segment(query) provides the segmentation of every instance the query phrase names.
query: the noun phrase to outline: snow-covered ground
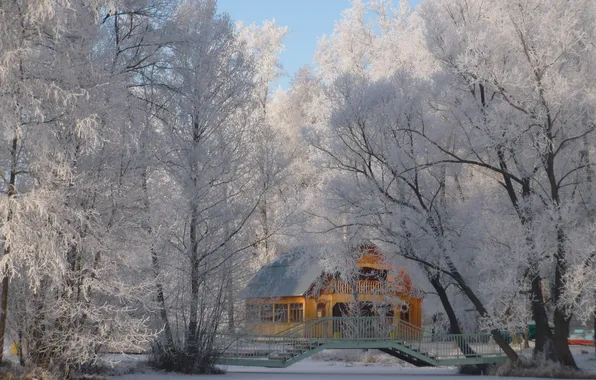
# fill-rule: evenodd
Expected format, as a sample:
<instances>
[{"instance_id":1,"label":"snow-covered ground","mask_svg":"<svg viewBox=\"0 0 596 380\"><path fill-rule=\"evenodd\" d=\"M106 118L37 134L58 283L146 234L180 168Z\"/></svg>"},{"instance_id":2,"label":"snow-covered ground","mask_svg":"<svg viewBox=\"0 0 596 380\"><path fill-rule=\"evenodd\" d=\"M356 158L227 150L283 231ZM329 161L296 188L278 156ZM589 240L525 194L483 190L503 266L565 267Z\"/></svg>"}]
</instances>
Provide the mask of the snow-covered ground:
<instances>
[{"instance_id":1,"label":"snow-covered ground","mask_svg":"<svg viewBox=\"0 0 596 380\"><path fill-rule=\"evenodd\" d=\"M594 373L596 379L596 357L594 347L571 346L571 350L573 354L577 364L579 368L591 373Z\"/></svg>"},{"instance_id":2,"label":"snow-covered ground","mask_svg":"<svg viewBox=\"0 0 596 380\"><path fill-rule=\"evenodd\" d=\"M484 380L487 376L479 376L459 375L456 368L416 368L374 350L364 353L358 350L328 350L322 352L311 359L307 359L284 369L275 369L231 366L226 368L228 374L222 375L195 376L176 374L154 373L131 374L114 377L115 380L196 380L210 379L229 380L296 380L300 379L311 380L354 380L358 379L371 380L396 379L403 380L423 380L429 378L437 379L442 378L449 379ZM596 361L593 348L581 347L572 347L573 352L579 367L596 374ZM518 379L531 380L527 377L523 378L509 377L508 380Z\"/></svg>"},{"instance_id":3,"label":"snow-covered ground","mask_svg":"<svg viewBox=\"0 0 596 380\"><path fill-rule=\"evenodd\" d=\"M276 369L241 367L231 367L227 368L228 373L224 375L193 376L156 373L152 374L134 374L114 378L120 380L156 380L160 379L169 380L197 379L244 380L283 380L287 379L292 380L302 379L315 380L363 379L370 380L395 379L398 375L400 380L423 380L430 377L444 377L457 378L456 369L435 368L423 369L386 365L338 362L324 362L311 359L307 359L284 369ZM476 377L465 376L471 380Z\"/></svg>"}]
</instances>

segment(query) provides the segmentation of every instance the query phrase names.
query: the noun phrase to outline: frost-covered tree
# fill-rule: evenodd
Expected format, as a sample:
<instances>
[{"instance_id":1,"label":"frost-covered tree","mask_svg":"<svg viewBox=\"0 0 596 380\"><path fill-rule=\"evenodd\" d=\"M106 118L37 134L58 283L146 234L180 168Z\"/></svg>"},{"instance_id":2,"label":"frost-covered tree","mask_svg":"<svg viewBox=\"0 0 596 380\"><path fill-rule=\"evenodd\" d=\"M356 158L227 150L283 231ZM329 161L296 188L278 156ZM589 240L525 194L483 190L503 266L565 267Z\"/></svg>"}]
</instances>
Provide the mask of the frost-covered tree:
<instances>
[{"instance_id":1,"label":"frost-covered tree","mask_svg":"<svg viewBox=\"0 0 596 380\"><path fill-rule=\"evenodd\" d=\"M125 75L139 65L130 54L122 54L120 63L102 27L115 9L91 1L71 3L36 2L3 4L2 14L16 24L3 31L6 37L2 42L17 41L14 51L4 50L9 65L2 78L5 99L11 96L11 111L2 122L4 136L11 136L13 163L3 173L15 172L12 184L7 183L8 198L3 209L2 229L4 253L2 260L4 288L2 317L9 320L13 335L18 340L22 362L60 371L65 378L73 371L103 361L102 351L140 349L154 336L147 328L144 312L149 305L146 297L149 284L143 280L143 268L137 255L144 239L137 214L139 203L133 191L135 176L131 175L130 152L135 143L127 107L133 104L126 95L130 77ZM123 2L117 8L129 13L127 25L137 26L132 14L140 9L149 10L151 2ZM130 32L122 40L137 47L136 59L144 55L137 34ZM8 283L14 288L14 298L8 291ZM109 16L100 18L104 10ZM132 59L124 64L125 56Z\"/></svg>"},{"instance_id":2,"label":"frost-covered tree","mask_svg":"<svg viewBox=\"0 0 596 380\"><path fill-rule=\"evenodd\" d=\"M428 2L416 11L392 9L390 1L355 2L329 38L322 39L316 57L323 83L331 85L326 93L330 112L323 122L331 127L331 134L314 142L325 152L334 168L353 173L337 177L336 195L344 203L335 213L352 215L363 228L371 226L371 214L384 216L373 223L375 230L402 230L393 240L404 244L415 240L407 223L391 223L392 212L381 213L391 202L376 200L403 179L405 183L394 195L392 202L404 202L404 194L418 193L418 200L434 206L437 220L423 219L411 225L449 244L451 251L447 256L425 246L423 251L435 258L451 258L455 267L472 268L487 327L521 327L528 321L528 303L539 332L535 349L570 366L575 364L567 346L568 324L575 307L588 316L592 309L591 274L594 245L584 238L593 226L591 174L594 140L593 49L587 48L594 35L593 4L581 1L551 6L531 1L509 1L487 6L482 2ZM392 80L370 82L378 78L386 78L398 68L405 69L411 82L407 87ZM427 262L440 271L453 267L449 262ZM413 99L418 108L399 116ZM551 310L556 333L551 337L549 323ZM399 213L402 218L417 214L412 209ZM415 83L413 78L432 79ZM410 148L410 161L403 159Z\"/></svg>"},{"instance_id":3,"label":"frost-covered tree","mask_svg":"<svg viewBox=\"0 0 596 380\"><path fill-rule=\"evenodd\" d=\"M404 4L395 9L390 1L355 2L353 7L346 12L330 37L321 41L316 57L323 82L335 81L325 92L327 106L331 111L323 123L335 127L323 141L312 141L330 160L332 168L352 173L341 177L333 187L338 199L343 199L344 206L337 206L336 212L353 215L387 215L386 207L401 208L400 202L407 203L403 198L405 192L414 191L415 210L428 217L415 223L388 223L388 217L373 221L360 221L362 228L374 224L377 235L394 244L391 250L403 253L410 252L409 256L418 260L445 308L453 332L461 332L456 313L444 288L449 281L439 269L430 267L433 250L424 245L414 246L420 229L413 233L411 229L432 220L432 226L427 226L426 232L434 230L439 247L444 246L444 231L448 231L449 225L444 205L452 194L446 194L446 181L458 182L458 177L445 176L446 164L432 172L428 167L429 158L420 156L425 151L415 136L401 136L400 129L419 123L424 127L426 121L422 104L432 87L419 78L427 78L434 70L429 52L416 45L423 43L423 26L417 13ZM363 181L354 179L362 173L371 154L376 161ZM382 191L387 191L394 203L382 203L373 207L375 197L384 196ZM410 162L400 158L401 150L409 150ZM434 257L439 259L438 267L444 264L445 252ZM369 84L372 79L389 77L388 81ZM345 117L343 127L339 127L341 117ZM423 256L417 256L414 252L424 252ZM362 202L362 193L369 193ZM408 174L412 171L416 174L412 178ZM402 74L391 76L397 70ZM372 147L366 144L373 140ZM340 220L332 223L341 225ZM453 194L458 192L456 185Z\"/></svg>"},{"instance_id":4,"label":"frost-covered tree","mask_svg":"<svg viewBox=\"0 0 596 380\"><path fill-rule=\"evenodd\" d=\"M64 1L17 1L0 4L0 85L2 142L7 147L0 156L4 194L2 213L2 309L0 315L0 335L18 339L21 361L70 375L73 369L83 369L104 360L106 351L145 350L157 334L156 348L163 365L186 371L210 371L216 351L215 339L226 305L233 305L234 291L252 262L252 255L240 255L271 236L255 236L259 206L283 178L287 160L266 117L269 84L280 73L277 58L286 30L270 23L261 28L236 29L227 15L217 15L215 1L183 2L166 0ZM228 308L229 325L233 327L234 308ZM283 222L273 221L271 231ZM277 206L267 212L277 216Z\"/></svg>"},{"instance_id":5,"label":"frost-covered tree","mask_svg":"<svg viewBox=\"0 0 596 380\"><path fill-rule=\"evenodd\" d=\"M403 68L410 70L412 76L426 77L436 70L436 66L427 49L422 48L424 44L423 24L417 11L409 6L408 1L382 0L354 0L351 7L342 12L342 17L336 23L332 33L328 36L324 35L319 41L314 57L321 79L328 83L345 73L349 73L366 76L372 79L377 79L390 76L398 69Z\"/></svg>"},{"instance_id":6,"label":"frost-covered tree","mask_svg":"<svg viewBox=\"0 0 596 380\"><path fill-rule=\"evenodd\" d=\"M284 49L283 40L288 32L287 27L280 27L275 24L275 20L265 21L261 27L254 24L245 25L241 22L238 23L239 37L245 44L247 51L255 60L255 86L253 92L259 106L251 112L252 133L258 143L254 146L256 150L254 155L259 171L259 179L261 190L281 187L280 178L282 176L289 177L288 158L290 151L284 149L284 137L272 123L272 118L270 106L272 100L271 89L275 82L283 73L283 68L279 60L279 55ZM278 252L275 236L280 230L286 226L286 220L291 212L291 208L286 208L284 213L283 200L278 197L275 191L267 191L263 193L259 208L259 217L255 232L258 240L257 247L257 263L261 264L272 260ZM272 172L280 174L272 176Z\"/></svg>"},{"instance_id":7,"label":"frost-covered tree","mask_svg":"<svg viewBox=\"0 0 596 380\"><path fill-rule=\"evenodd\" d=\"M217 337L227 318L228 328L233 327L234 312L227 307L234 302L235 277L247 263L246 255L259 239L254 236L250 227L258 216L258 208L264 196L276 182L278 168L276 160L264 168L258 165L261 152L259 131L261 119L254 114L260 110L262 84L257 69L257 55L248 49L228 16L217 14L214 1L188 2L178 7L168 27L176 38L164 53L162 73L154 77L154 88L164 93L155 97L164 101L163 110L155 107L151 112L160 117L152 121L152 132L165 146L156 148L156 167L149 172L146 184L153 231L161 231L152 249L154 269L161 287L158 291L164 335L158 342L157 353L162 366L186 372L211 370L218 352ZM264 186L261 180L264 175L268 180Z\"/></svg>"},{"instance_id":8,"label":"frost-covered tree","mask_svg":"<svg viewBox=\"0 0 596 380\"><path fill-rule=\"evenodd\" d=\"M533 1L508 1L488 6L484 3L452 1L445 3L429 3L425 6L426 34L429 48L447 74L441 80L446 89L436 103L444 112L445 122L455 134L455 142L451 146L435 145L444 156L439 161L475 166L499 178L517 216L517 221L524 232L526 264L516 269L530 284L533 315L540 331L537 348L547 350L549 335L547 310L553 308L555 356L564 364L575 365L567 344L569 322L574 309L565 305L565 280L570 266L589 265L591 249L572 237L579 226L585 226L590 206L586 207L586 161L580 152L594 145L594 66L594 50L586 48L594 38L594 3L582 1L546 4ZM543 296L543 282L552 296L549 304Z\"/></svg>"},{"instance_id":9,"label":"frost-covered tree","mask_svg":"<svg viewBox=\"0 0 596 380\"><path fill-rule=\"evenodd\" d=\"M352 226L361 230L360 234L367 233L377 241L385 243L385 250L417 262L440 299L450 322L450 328L453 333L461 333L461 328L446 291L446 281L453 281L484 318L489 317L489 312L479 294L473 290L475 279L464 272L474 255L469 247L472 239L462 215L456 211L460 206L457 173L448 173L446 165L434 165L431 158L425 154L426 142L412 131L428 129L435 121L432 112L421 107L422 98L428 90L426 85L402 72L395 74L391 79L370 83L365 78L348 75L338 78L329 91L334 105L334 111L330 119L329 132L314 137L312 143L328 157L329 167L341 173L332 181L330 189L336 200L331 199L333 211L347 216L347 220L337 226ZM513 360L516 356L495 327L491 327L495 339Z\"/></svg>"}]
</instances>

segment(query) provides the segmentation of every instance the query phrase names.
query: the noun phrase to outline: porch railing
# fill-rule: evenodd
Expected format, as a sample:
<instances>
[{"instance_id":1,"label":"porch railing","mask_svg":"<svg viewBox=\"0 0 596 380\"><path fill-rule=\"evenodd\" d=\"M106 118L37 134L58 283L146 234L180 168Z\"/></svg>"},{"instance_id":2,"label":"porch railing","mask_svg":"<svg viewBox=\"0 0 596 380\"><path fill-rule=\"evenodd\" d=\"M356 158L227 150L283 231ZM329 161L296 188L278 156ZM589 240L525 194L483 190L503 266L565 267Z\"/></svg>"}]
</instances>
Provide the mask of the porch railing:
<instances>
[{"instance_id":1,"label":"porch railing","mask_svg":"<svg viewBox=\"0 0 596 380\"><path fill-rule=\"evenodd\" d=\"M333 339L368 340L387 340L406 339L410 340L423 335L423 330L419 327L406 322L398 318L388 317L325 317L327 318L309 319L297 325L280 332L275 336L281 336L303 338L329 338Z\"/></svg>"},{"instance_id":2,"label":"porch railing","mask_svg":"<svg viewBox=\"0 0 596 380\"><path fill-rule=\"evenodd\" d=\"M387 287L386 283L376 281L358 280L356 283L356 290L358 294L363 294L372 295L383 294L388 291L391 291ZM338 280L333 280L330 285L330 290L337 294L353 294L353 290L351 285L345 282Z\"/></svg>"}]
</instances>

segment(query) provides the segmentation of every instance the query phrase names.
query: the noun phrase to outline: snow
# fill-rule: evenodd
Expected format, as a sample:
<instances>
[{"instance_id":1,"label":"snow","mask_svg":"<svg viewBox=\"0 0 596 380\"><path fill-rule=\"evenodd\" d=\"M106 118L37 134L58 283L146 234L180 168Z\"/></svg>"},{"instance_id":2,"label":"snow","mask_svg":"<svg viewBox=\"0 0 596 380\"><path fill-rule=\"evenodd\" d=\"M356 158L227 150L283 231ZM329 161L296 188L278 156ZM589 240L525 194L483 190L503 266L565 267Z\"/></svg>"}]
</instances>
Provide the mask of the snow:
<instances>
[{"instance_id":1,"label":"snow","mask_svg":"<svg viewBox=\"0 0 596 380\"><path fill-rule=\"evenodd\" d=\"M325 350L313 358L304 360L284 369L251 367L226 367L227 374L223 375L195 375L169 374L157 372L137 374L131 374L113 377L116 380L191 380L215 379L226 380L295 380L299 379L314 380L341 380L361 379L372 380L395 379L398 375L400 380L423 380L429 378L435 378L477 380L485 380L486 376L459 375L456 368L417 368L401 362L388 359L384 355L372 350L366 354L359 350ZM577 347L572 347L572 351L580 368L596 374L596 360L593 347ZM513 380L518 379L531 380L536 378L507 377L506 379Z\"/></svg>"},{"instance_id":2,"label":"snow","mask_svg":"<svg viewBox=\"0 0 596 380\"><path fill-rule=\"evenodd\" d=\"M423 369L378 365L355 364L334 362L324 362L308 359L284 369L274 369L250 367L228 367L225 375L216 375L198 376L156 373L152 374L134 374L113 378L120 380L134 380L181 379L195 379L199 380L206 379L237 380L260 379L318 379L322 380L339 379L361 379L365 376L370 380L393 379L399 375L401 380L413 379L422 380L428 377L445 376L452 378L458 378L454 369L436 368ZM473 379L473 377L466 376L467 379Z\"/></svg>"},{"instance_id":3,"label":"snow","mask_svg":"<svg viewBox=\"0 0 596 380\"><path fill-rule=\"evenodd\" d=\"M592 346L571 346L571 350L575 359L577 366L587 372L594 373L596 378L596 361L595 348Z\"/></svg>"},{"instance_id":4,"label":"snow","mask_svg":"<svg viewBox=\"0 0 596 380\"><path fill-rule=\"evenodd\" d=\"M173 380L194 379L198 380L207 379L236 380L261 380L310 379L315 380L364 379L371 380L394 379L398 376L400 380L423 380L429 378L439 378L477 380L487 378L483 376L458 375L456 369L450 368L411 368L377 365L372 365L320 362L313 360L306 360L284 369L276 369L241 367L227 367L228 373L224 375L213 375L199 376L157 373L149 374L134 374L113 378L120 380ZM510 380L519 379L529 380L532 378L517 378L511 377Z\"/></svg>"}]
</instances>

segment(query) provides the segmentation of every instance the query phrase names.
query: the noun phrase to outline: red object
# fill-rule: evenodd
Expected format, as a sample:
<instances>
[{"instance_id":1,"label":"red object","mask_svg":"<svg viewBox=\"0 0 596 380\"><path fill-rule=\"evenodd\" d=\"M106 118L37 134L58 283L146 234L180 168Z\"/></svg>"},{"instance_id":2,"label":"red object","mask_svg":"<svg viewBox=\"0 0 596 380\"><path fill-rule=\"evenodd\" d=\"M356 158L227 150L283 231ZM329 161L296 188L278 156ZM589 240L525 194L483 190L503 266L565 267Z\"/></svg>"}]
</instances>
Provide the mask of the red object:
<instances>
[{"instance_id":1,"label":"red object","mask_svg":"<svg viewBox=\"0 0 596 380\"><path fill-rule=\"evenodd\" d=\"M568 338L568 344L571 345L594 346L594 340L570 338Z\"/></svg>"}]
</instances>

